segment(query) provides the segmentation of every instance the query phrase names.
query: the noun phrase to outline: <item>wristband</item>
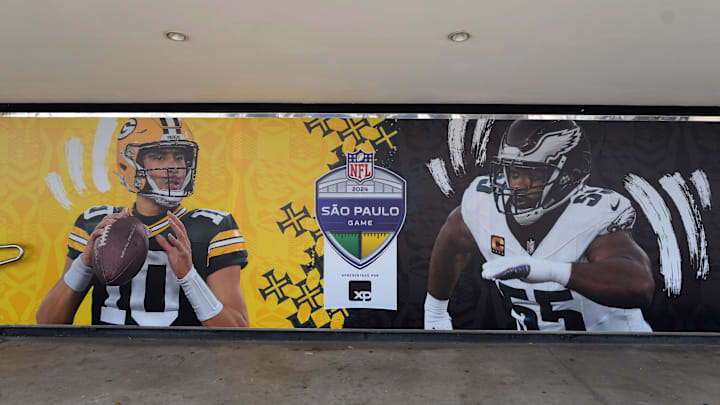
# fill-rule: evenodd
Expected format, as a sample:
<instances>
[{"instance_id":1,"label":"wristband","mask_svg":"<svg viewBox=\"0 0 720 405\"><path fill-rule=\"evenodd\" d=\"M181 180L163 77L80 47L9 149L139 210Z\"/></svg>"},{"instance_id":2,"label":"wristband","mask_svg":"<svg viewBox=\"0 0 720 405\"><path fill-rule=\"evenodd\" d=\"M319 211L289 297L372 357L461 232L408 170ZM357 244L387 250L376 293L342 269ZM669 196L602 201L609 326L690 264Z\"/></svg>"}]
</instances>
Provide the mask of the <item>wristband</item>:
<instances>
[{"instance_id":1,"label":"wristband","mask_svg":"<svg viewBox=\"0 0 720 405\"><path fill-rule=\"evenodd\" d=\"M87 289L94 275L92 267L87 266L81 261L82 253L73 261L70 267L63 277L65 284L74 291L82 293Z\"/></svg>"},{"instance_id":2,"label":"wristband","mask_svg":"<svg viewBox=\"0 0 720 405\"><path fill-rule=\"evenodd\" d=\"M443 315L447 313L447 309L449 304L449 300L440 300L435 298L428 292L426 296L424 307L425 311L432 314L437 315Z\"/></svg>"},{"instance_id":3,"label":"wristband","mask_svg":"<svg viewBox=\"0 0 720 405\"><path fill-rule=\"evenodd\" d=\"M551 279L556 282L566 287L569 281L572 269L572 263L554 263L551 272Z\"/></svg>"},{"instance_id":4,"label":"wristband","mask_svg":"<svg viewBox=\"0 0 720 405\"><path fill-rule=\"evenodd\" d=\"M440 300L435 298L428 292L426 296L426 300L424 306L425 313L424 316L424 329L429 330L451 330L453 329L451 317L447 311L449 300Z\"/></svg>"},{"instance_id":5,"label":"wristband","mask_svg":"<svg viewBox=\"0 0 720 405\"><path fill-rule=\"evenodd\" d=\"M526 282L531 283L556 282L564 286L568 284L572 270L572 263L551 261L518 256L516 257L510 257L500 258L487 262L482 265L482 278L490 280L500 280L519 279Z\"/></svg>"},{"instance_id":6,"label":"wristband","mask_svg":"<svg viewBox=\"0 0 720 405\"><path fill-rule=\"evenodd\" d=\"M190 271L181 279L178 280L199 321L203 322L216 316L223 310L223 304L217 298L193 266Z\"/></svg>"}]
</instances>

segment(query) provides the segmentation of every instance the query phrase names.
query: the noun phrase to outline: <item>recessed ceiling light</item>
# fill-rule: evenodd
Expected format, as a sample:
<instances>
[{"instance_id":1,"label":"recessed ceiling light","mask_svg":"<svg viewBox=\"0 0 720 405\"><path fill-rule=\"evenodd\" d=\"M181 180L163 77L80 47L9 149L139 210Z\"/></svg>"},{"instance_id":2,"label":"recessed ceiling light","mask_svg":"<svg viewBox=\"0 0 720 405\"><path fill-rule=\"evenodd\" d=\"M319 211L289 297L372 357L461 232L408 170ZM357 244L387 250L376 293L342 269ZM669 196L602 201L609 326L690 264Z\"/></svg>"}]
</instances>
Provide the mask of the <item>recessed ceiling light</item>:
<instances>
[{"instance_id":1,"label":"recessed ceiling light","mask_svg":"<svg viewBox=\"0 0 720 405\"><path fill-rule=\"evenodd\" d=\"M449 34L448 37L449 39L454 42L463 42L469 39L470 38L470 34L468 32L464 31L459 31Z\"/></svg>"},{"instance_id":2,"label":"recessed ceiling light","mask_svg":"<svg viewBox=\"0 0 720 405\"><path fill-rule=\"evenodd\" d=\"M169 39L173 41L186 41L190 38L185 34L180 32L173 31L170 31L165 33L165 36Z\"/></svg>"}]
</instances>

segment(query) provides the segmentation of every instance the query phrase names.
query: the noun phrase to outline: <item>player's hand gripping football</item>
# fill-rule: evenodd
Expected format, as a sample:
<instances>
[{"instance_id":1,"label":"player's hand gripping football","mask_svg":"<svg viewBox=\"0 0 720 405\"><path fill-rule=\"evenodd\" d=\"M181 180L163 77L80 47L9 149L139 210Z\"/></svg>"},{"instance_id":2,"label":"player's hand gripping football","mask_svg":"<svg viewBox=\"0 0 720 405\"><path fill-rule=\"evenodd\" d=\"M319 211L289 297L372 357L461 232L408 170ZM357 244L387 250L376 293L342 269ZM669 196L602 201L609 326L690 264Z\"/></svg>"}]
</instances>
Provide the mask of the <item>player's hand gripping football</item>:
<instances>
[{"instance_id":1,"label":"player's hand gripping football","mask_svg":"<svg viewBox=\"0 0 720 405\"><path fill-rule=\"evenodd\" d=\"M81 256L82 263L88 267L92 267L93 263L94 245L97 239L103 232L107 226L113 223L118 219L129 215L129 210L124 210L123 212L119 213L110 214L104 217L98 224L90 235L88 242Z\"/></svg>"},{"instance_id":2,"label":"player's hand gripping football","mask_svg":"<svg viewBox=\"0 0 720 405\"><path fill-rule=\"evenodd\" d=\"M533 283L539 283L552 281L566 286L569 280L572 266L572 263L557 262L517 256L515 257L507 257L496 259L487 262L483 265L482 278L490 280L498 280L519 279L526 282Z\"/></svg>"},{"instance_id":3,"label":"player's hand gripping football","mask_svg":"<svg viewBox=\"0 0 720 405\"><path fill-rule=\"evenodd\" d=\"M167 215L170 226L175 234L170 233L167 239L160 235L155 236L157 241L167 254L170 265L174 271L178 279L184 278L193 266L192 257L191 243L187 235L186 228L178 218L172 213L168 211Z\"/></svg>"}]
</instances>

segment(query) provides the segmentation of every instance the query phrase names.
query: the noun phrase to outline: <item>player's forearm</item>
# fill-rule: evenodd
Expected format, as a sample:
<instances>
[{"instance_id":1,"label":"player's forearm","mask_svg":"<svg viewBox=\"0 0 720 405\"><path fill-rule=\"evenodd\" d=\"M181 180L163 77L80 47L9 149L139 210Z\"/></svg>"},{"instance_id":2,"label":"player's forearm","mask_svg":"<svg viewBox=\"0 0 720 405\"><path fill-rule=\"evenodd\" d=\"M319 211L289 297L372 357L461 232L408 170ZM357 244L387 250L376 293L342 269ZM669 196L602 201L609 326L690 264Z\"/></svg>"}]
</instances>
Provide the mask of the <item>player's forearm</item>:
<instances>
[{"instance_id":1,"label":"player's forearm","mask_svg":"<svg viewBox=\"0 0 720 405\"><path fill-rule=\"evenodd\" d=\"M448 216L447 220L440 230L433 245L430 262L428 278L428 291L435 299L448 300L460 275L476 248L472 235L463 220L460 207L456 207Z\"/></svg>"},{"instance_id":2,"label":"player's forearm","mask_svg":"<svg viewBox=\"0 0 720 405\"><path fill-rule=\"evenodd\" d=\"M654 291L654 282L649 269L643 262L621 257L615 257L591 263L573 263L570 278L567 286L594 301L607 306L626 308L646 307L651 303Z\"/></svg>"},{"instance_id":3,"label":"player's forearm","mask_svg":"<svg viewBox=\"0 0 720 405\"><path fill-rule=\"evenodd\" d=\"M445 260L438 259L434 253L430 263L428 279L428 292L435 298L443 300L449 299L452 294L454 288L461 273L468 261L470 256L469 254L457 254L452 256Z\"/></svg>"},{"instance_id":4,"label":"player's forearm","mask_svg":"<svg viewBox=\"0 0 720 405\"><path fill-rule=\"evenodd\" d=\"M249 323L247 318L247 314L225 306L219 314L212 318L205 321L201 322L203 326L210 327L248 327Z\"/></svg>"},{"instance_id":5,"label":"player's forearm","mask_svg":"<svg viewBox=\"0 0 720 405\"><path fill-rule=\"evenodd\" d=\"M437 241L431 259L428 280L428 293L425 300L424 307L424 329L429 330L433 329L446 330L452 330L452 321L448 311L449 299L459 276L464 266L464 262L461 257L456 257L455 255L439 254L437 247Z\"/></svg>"},{"instance_id":6,"label":"player's forearm","mask_svg":"<svg viewBox=\"0 0 720 405\"><path fill-rule=\"evenodd\" d=\"M239 267L230 266L215 272L208 278L206 283L194 267L186 275L178 280L198 319L203 326L216 327L243 327L248 326L247 310L239 286ZM227 283L228 279L235 285L231 288Z\"/></svg>"},{"instance_id":7,"label":"player's forearm","mask_svg":"<svg viewBox=\"0 0 720 405\"><path fill-rule=\"evenodd\" d=\"M61 280L51 290L40 305L36 314L36 320L38 324L71 324L84 295L71 289Z\"/></svg>"},{"instance_id":8,"label":"player's forearm","mask_svg":"<svg viewBox=\"0 0 720 405\"><path fill-rule=\"evenodd\" d=\"M450 276L449 272L443 272L439 270L433 270L431 266L428 281L428 292L437 299L446 300L451 296L455 283L456 278Z\"/></svg>"}]
</instances>

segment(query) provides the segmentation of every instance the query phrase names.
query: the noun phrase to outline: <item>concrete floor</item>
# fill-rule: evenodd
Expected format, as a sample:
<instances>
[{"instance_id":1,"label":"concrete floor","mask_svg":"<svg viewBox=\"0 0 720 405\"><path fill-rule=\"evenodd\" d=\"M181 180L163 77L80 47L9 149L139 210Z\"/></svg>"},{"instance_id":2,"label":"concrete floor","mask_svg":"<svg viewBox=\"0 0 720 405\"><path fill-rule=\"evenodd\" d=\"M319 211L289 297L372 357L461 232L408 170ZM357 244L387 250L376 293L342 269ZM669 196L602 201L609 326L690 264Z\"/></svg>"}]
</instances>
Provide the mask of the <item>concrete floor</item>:
<instances>
[{"instance_id":1,"label":"concrete floor","mask_svg":"<svg viewBox=\"0 0 720 405\"><path fill-rule=\"evenodd\" d=\"M172 340L121 338L10 338L0 339L0 404L241 404L270 403L316 404L492 404L720 404L720 345L688 344L516 344L351 342L273 342L222 340Z\"/></svg>"}]
</instances>

